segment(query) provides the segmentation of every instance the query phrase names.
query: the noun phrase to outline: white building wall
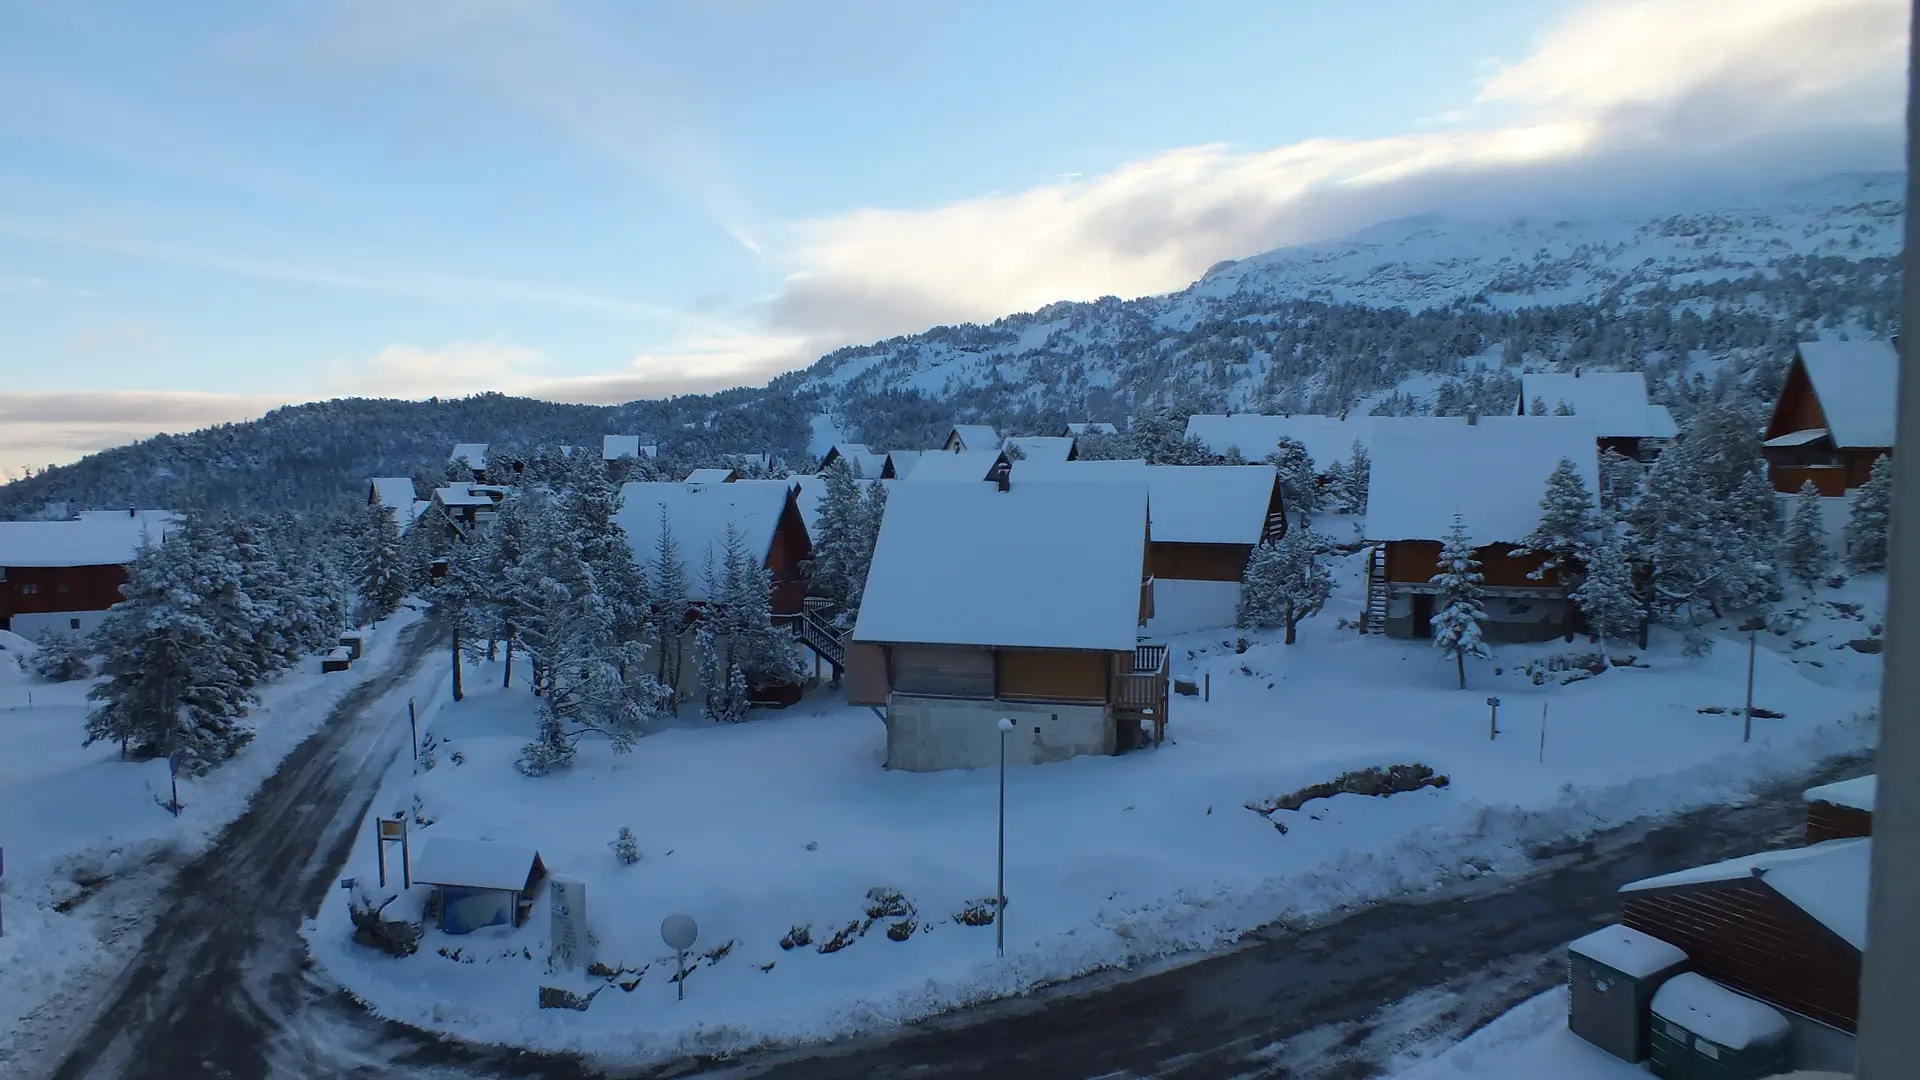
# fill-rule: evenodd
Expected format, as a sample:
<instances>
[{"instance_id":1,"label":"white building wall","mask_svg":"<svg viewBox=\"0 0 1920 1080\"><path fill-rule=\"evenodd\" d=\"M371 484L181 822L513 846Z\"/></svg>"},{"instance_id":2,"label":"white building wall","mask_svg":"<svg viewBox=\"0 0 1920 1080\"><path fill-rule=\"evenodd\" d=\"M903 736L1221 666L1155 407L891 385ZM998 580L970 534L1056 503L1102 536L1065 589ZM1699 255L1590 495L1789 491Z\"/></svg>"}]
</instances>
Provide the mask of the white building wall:
<instances>
[{"instance_id":1,"label":"white building wall","mask_svg":"<svg viewBox=\"0 0 1920 1080\"><path fill-rule=\"evenodd\" d=\"M103 610L15 614L11 619L7 628L12 632L30 640L37 640L46 630L51 629L80 637L88 636L95 631L108 613Z\"/></svg>"},{"instance_id":2,"label":"white building wall","mask_svg":"<svg viewBox=\"0 0 1920 1080\"><path fill-rule=\"evenodd\" d=\"M887 708L888 750L887 767L908 771L934 771L998 765L1002 737L997 725L1002 716L1016 721L1014 729L1005 735L1008 764L1034 764L1064 760L1086 754L1112 754L1115 746L1114 724L1104 705L1078 705L923 697L894 693Z\"/></svg>"},{"instance_id":3,"label":"white building wall","mask_svg":"<svg viewBox=\"0 0 1920 1080\"><path fill-rule=\"evenodd\" d=\"M1145 630L1152 635L1171 635L1200 630L1230 627L1236 625L1241 583L1157 578L1154 582L1154 613Z\"/></svg>"}]
</instances>

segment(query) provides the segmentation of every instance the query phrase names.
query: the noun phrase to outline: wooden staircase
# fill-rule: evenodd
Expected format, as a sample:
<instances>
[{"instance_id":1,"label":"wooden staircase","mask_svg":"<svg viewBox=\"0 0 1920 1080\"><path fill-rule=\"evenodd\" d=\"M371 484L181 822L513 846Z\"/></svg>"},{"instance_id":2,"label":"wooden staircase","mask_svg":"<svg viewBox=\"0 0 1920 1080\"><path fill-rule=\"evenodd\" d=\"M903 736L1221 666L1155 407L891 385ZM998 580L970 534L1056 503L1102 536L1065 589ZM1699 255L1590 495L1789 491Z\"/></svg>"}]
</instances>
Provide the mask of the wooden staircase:
<instances>
[{"instance_id":1,"label":"wooden staircase","mask_svg":"<svg viewBox=\"0 0 1920 1080\"><path fill-rule=\"evenodd\" d=\"M1384 548L1377 545L1370 549L1367 559L1366 605L1361 622L1362 634L1385 634L1385 622L1388 612L1389 590L1385 575Z\"/></svg>"},{"instance_id":2,"label":"wooden staircase","mask_svg":"<svg viewBox=\"0 0 1920 1080\"><path fill-rule=\"evenodd\" d=\"M808 605L794 620L793 625L796 638L832 667L834 680L840 679L844 673L846 652L850 631L841 631L826 620L817 608Z\"/></svg>"}]
</instances>

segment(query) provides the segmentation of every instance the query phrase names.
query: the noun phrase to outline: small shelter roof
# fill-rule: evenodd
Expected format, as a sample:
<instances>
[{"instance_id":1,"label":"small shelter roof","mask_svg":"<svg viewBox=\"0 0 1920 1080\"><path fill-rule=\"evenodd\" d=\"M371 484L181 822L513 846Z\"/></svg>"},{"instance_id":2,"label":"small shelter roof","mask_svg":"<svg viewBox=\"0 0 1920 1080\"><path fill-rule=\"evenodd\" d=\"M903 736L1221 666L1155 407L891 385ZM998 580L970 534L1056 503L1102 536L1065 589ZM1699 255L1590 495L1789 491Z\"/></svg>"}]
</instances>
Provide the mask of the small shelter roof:
<instances>
[{"instance_id":1,"label":"small shelter roof","mask_svg":"<svg viewBox=\"0 0 1920 1080\"><path fill-rule=\"evenodd\" d=\"M426 884L524 892L545 873L537 850L520 844L450 837L430 837L422 842L418 855L413 858L412 878Z\"/></svg>"},{"instance_id":2,"label":"small shelter roof","mask_svg":"<svg viewBox=\"0 0 1920 1080\"><path fill-rule=\"evenodd\" d=\"M1647 978L1687 960L1686 953L1678 947L1644 932L1619 924L1614 924L1583 936L1567 946L1569 952L1589 958L1633 978Z\"/></svg>"},{"instance_id":3,"label":"small shelter roof","mask_svg":"<svg viewBox=\"0 0 1920 1080\"><path fill-rule=\"evenodd\" d=\"M1850 808L1872 813L1875 808L1877 785L1876 775L1869 775L1815 787L1807 790L1803 795L1808 802L1821 802Z\"/></svg>"},{"instance_id":4,"label":"small shelter roof","mask_svg":"<svg viewBox=\"0 0 1920 1080\"><path fill-rule=\"evenodd\" d=\"M1755 877L1857 949L1865 949L1867 922L1867 878L1872 838L1851 838L1828 841L1800 848L1754 854L1642 880L1621 887L1622 893Z\"/></svg>"}]
</instances>

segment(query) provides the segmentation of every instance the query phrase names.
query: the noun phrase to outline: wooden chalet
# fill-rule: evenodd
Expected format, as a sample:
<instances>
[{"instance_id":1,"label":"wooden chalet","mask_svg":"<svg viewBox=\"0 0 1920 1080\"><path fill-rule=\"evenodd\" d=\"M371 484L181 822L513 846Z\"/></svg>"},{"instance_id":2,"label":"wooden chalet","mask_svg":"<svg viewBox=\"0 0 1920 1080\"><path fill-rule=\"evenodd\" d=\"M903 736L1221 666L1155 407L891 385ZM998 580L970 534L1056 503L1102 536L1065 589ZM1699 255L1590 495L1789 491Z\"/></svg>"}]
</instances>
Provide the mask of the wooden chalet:
<instances>
[{"instance_id":1,"label":"wooden chalet","mask_svg":"<svg viewBox=\"0 0 1920 1080\"><path fill-rule=\"evenodd\" d=\"M999 761L1002 717L1017 725L1005 738L1007 760L1021 764L1054 761L1085 754L1123 752L1163 733L1169 680L1165 648L1139 644L1139 629L1152 614L1146 485L1141 483L1019 483L1003 477L1000 483L903 483L892 490L847 658L846 696L851 703L883 707L888 733L887 767L913 771L980 767Z\"/></svg>"},{"instance_id":2,"label":"wooden chalet","mask_svg":"<svg viewBox=\"0 0 1920 1080\"><path fill-rule=\"evenodd\" d=\"M1438 587L1429 580L1440 571L1439 555L1458 512L1481 565L1485 637L1491 641L1539 641L1573 633L1575 612L1555 571L1531 578L1546 556L1514 554L1539 521L1548 476L1562 458L1572 460L1590 493L1597 490L1598 449L1591 422L1577 416L1374 418L1366 538L1374 546L1367 558L1367 602L1361 632L1416 638L1430 637Z\"/></svg>"},{"instance_id":3,"label":"wooden chalet","mask_svg":"<svg viewBox=\"0 0 1920 1080\"><path fill-rule=\"evenodd\" d=\"M489 443L459 443L454 446L449 458L449 465L454 466L470 471L472 481L483 484L487 479Z\"/></svg>"},{"instance_id":4,"label":"wooden chalet","mask_svg":"<svg viewBox=\"0 0 1920 1080\"><path fill-rule=\"evenodd\" d=\"M678 546L691 601L706 601L705 568L721 557L729 527L739 532L748 549L773 575L772 610L777 617L800 614L806 587L801 565L811 558L811 540L797 501L797 487L785 482L748 482L717 484L657 482L634 482L622 486L621 507L615 518L625 532L637 563L646 566L654 557L664 519Z\"/></svg>"},{"instance_id":5,"label":"wooden chalet","mask_svg":"<svg viewBox=\"0 0 1920 1080\"><path fill-rule=\"evenodd\" d=\"M1118 435L1118 429L1114 424L1106 422L1071 422L1064 425L1058 434L1063 437L1077 437L1088 434L1105 435Z\"/></svg>"},{"instance_id":6,"label":"wooden chalet","mask_svg":"<svg viewBox=\"0 0 1920 1080\"><path fill-rule=\"evenodd\" d=\"M1805 792L1807 811L1805 836L1808 845L1830 840L1871 836L1877 785L1876 776L1871 775L1815 787Z\"/></svg>"},{"instance_id":7,"label":"wooden chalet","mask_svg":"<svg viewBox=\"0 0 1920 1080\"><path fill-rule=\"evenodd\" d=\"M691 485L705 485L730 484L740 479L738 471L732 468L713 467L694 469L686 476L684 483Z\"/></svg>"},{"instance_id":8,"label":"wooden chalet","mask_svg":"<svg viewBox=\"0 0 1920 1080\"><path fill-rule=\"evenodd\" d=\"M831 446L821 460L818 471L824 472L837 461L846 461L856 477L873 478L883 477L889 456L884 452L873 450L861 443L840 443Z\"/></svg>"},{"instance_id":9,"label":"wooden chalet","mask_svg":"<svg viewBox=\"0 0 1920 1080\"><path fill-rule=\"evenodd\" d=\"M393 516L400 531L404 534L431 504L430 500L416 499L413 481L408 477L375 477L370 482L367 501L369 506L378 505L386 507Z\"/></svg>"},{"instance_id":10,"label":"wooden chalet","mask_svg":"<svg viewBox=\"0 0 1920 1080\"><path fill-rule=\"evenodd\" d=\"M1798 346L1765 432L1762 446L1774 490L1795 493L1809 480L1823 496L1838 496L1865 483L1875 459L1893 454L1899 358L1895 342L1880 340L1803 342Z\"/></svg>"},{"instance_id":11,"label":"wooden chalet","mask_svg":"<svg viewBox=\"0 0 1920 1080\"><path fill-rule=\"evenodd\" d=\"M939 450L950 453L968 452L972 453L997 452L1002 448L1003 439L992 426L983 424L956 424L950 430Z\"/></svg>"},{"instance_id":12,"label":"wooden chalet","mask_svg":"<svg viewBox=\"0 0 1920 1080\"><path fill-rule=\"evenodd\" d=\"M642 444L638 435L603 435L602 460L611 462L628 458L656 458L658 451L657 444Z\"/></svg>"},{"instance_id":13,"label":"wooden chalet","mask_svg":"<svg viewBox=\"0 0 1920 1080\"><path fill-rule=\"evenodd\" d=\"M1010 460L1023 460L1047 462L1073 461L1077 458L1076 438L1072 437L1046 436L1015 436L1006 439L1001 451L1007 454Z\"/></svg>"},{"instance_id":14,"label":"wooden chalet","mask_svg":"<svg viewBox=\"0 0 1920 1080\"><path fill-rule=\"evenodd\" d=\"M918 450L898 450L887 453L878 478L890 480L903 479L909 476L923 457L934 452Z\"/></svg>"},{"instance_id":15,"label":"wooden chalet","mask_svg":"<svg viewBox=\"0 0 1920 1080\"><path fill-rule=\"evenodd\" d=\"M1286 534L1286 510L1274 465L1152 466L1140 460L1047 462L1028 460L1011 463L1011 477L1017 482L1144 482L1149 492L1150 537L1149 574L1154 581L1153 617L1147 629L1154 634L1172 634L1234 625L1246 565L1256 545L1276 541Z\"/></svg>"},{"instance_id":16,"label":"wooden chalet","mask_svg":"<svg viewBox=\"0 0 1920 1080\"><path fill-rule=\"evenodd\" d=\"M1280 439L1289 438L1301 444L1323 479L1335 463L1343 464L1351 458L1354 442L1368 448L1375 417L1363 416L1300 414L1280 415L1244 414L1201 414L1190 416L1185 433L1213 453L1223 455L1235 450L1248 461L1260 461L1276 451Z\"/></svg>"},{"instance_id":17,"label":"wooden chalet","mask_svg":"<svg viewBox=\"0 0 1920 1080\"><path fill-rule=\"evenodd\" d=\"M1651 461L1677 436L1677 427L1667 407L1649 402L1644 373L1632 371L1583 371L1577 367L1570 373L1526 373L1521 376L1522 388L1514 415L1574 415L1593 425L1599 451L1610 450L1630 460Z\"/></svg>"},{"instance_id":18,"label":"wooden chalet","mask_svg":"<svg viewBox=\"0 0 1920 1080\"><path fill-rule=\"evenodd\" d=\"M1796 1067L1851 1070L1852 1038L1858 1018L1861 957L1866 945L1868 868L1872 839L1859 838L1828 841L1802 848L1751 855L1631 883L1622 888L1623 924L1683 949L1694 972L1785 1012L1792 1028Z\"/></svg>"},{"instance_id":19,"label":"wooden chalet","mask_svg":"<svg viewBox=\"0 0 1920 1080\"><path fill-rule=\"evenodd\" d=\"M505 500L511 489L505 486L463 482L458 482L436 488L426 512L437 514L456 534L464 536L474 528L489 524L498 517L498 506Z\"/></svg>"},{"instance_id":20,"label":"wooden chalet","mask_svg":"<svg viewBox=\"0 0 1920 1080\"><path fill-rule=\"evenodd\" d=\"M178 518L169 512L128 510L85 514L77 520L0 522L0 628L33 639L49 631L85 636L97 628L107 609L123 599L120 588L128 579L127 568L145 543L160 543Z\"/></svg>"},{"instance_id":21,"label":"wooden chalet","mask_svg":"<svg viewBox=\"0 0 1920 1080\"><path fill-rule=\"evenodd\" d=\"M990 482L997 471L1006 466L1009 460L999 450L923 454L906 476L898 478L902 484L914 484L931 482Z\"/></svg>"}]
</instances>

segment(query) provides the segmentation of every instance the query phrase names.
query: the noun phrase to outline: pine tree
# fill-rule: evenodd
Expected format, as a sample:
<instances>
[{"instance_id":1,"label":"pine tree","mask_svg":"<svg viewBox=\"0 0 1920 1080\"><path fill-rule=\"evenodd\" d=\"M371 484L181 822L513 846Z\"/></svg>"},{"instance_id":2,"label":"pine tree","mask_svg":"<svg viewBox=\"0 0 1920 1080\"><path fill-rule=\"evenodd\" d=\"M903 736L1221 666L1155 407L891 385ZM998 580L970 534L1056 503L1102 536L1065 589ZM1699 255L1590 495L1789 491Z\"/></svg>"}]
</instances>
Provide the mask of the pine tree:
<instances>
[{"instance_id":1,"label":"pine tree","mask_svg":"<svg viewBox=\"0 0 1920 1080\"><path fill-rule=\"evenodd\" d=\"M1544 555L1544 560L1527 575L1532 580L1543 580L1547 572L1555 572L1561 586L1571 589L1579 586L1579 553L1586 543L1590 532L1594 501L1573 461L1563 457L1548 476L1544 497L1540 500L1541 517L1514 555Z\"/></svg>"},{"instance_id":2,"label":"pine tree","mask_svg":"<svg viewBox=\"0 0 1920 1080\"><path fill-rule=\"evenodd\" d=\"M1639 496L1645 467L1610 448L1602 452L1599 463L1599 503L1602 509L1624 515L1631 511Z\"/></svg>"},{"instance_id":3,"label":"pine tree","mask_svg":"<svg viewBox=\"0 0 1920 1080\"><path fill-rule=\"evenodd\" d=\"M1317 558L1327 550L1327 540L1304 525L1290 530L1279 542L1255 546L1244 574L1237 624L1243 628L1285 628L1284 644L1295 644L1298 623L1320 612L1333 591L1333 579Z\"/></svg>"},{"instance_id":4,"label":"pine tree","mask_svg":"<svg viewBox=\"0 0 1920 1080\"><path fill-rule=\"evenodd\" d=\"M1370 456L1365 446L1358 438L1352 444L1350 455L1335 487L1344 511L1350 514L1364 514L1367 509L1371 465Z\"/></svg>"},{"instance_id":5,"label":"pine tree","mask_svg":"<svg viewBox=\"0 0 1920 1080\"><path fill-rule=\"evenodd\" d=\"M1575 415L1575 410L1566 400L1561 400L1557 402L1552 415L1561 416L1571 416Z\"/></svg>"},{"instance_id":6,"label":"pine tree","mask_svg":"<svg viewBox=\"0 0 1920 1080\"><path fill-rule=\"evenodd\" d=\"M406 596L409 583L407 569L400 548L401 535L391 510L379 503L366 507L362 545L356 583L369 620L376 622L392 615Z\"/></svg>"},{"instance_id":7,"label":"pine tree","mask_svg":"<svg viewBox=\"0 0 1920 1080\"><path fill-rule=\"evenodd\" d=\"M655 608L655 624L659 641L658 660L658 680L666 692L678 693L681 661L681 640L690 608L686 569L664 505L660 512L660 529L649 565Z\"/></svg>"},{"instance_id":8,"label":"pine tree","mask_svg":"<svg viewBox=\"0 0 1920 1080\"><path fill-rule=\"evenodd\" d=\"M92 674L89 649L76 635L49 628L36 641L37 648L31 657L29 666L33 673L44 679L54 682L66 682L87 678Z\"/></svg>"},{"instance_id":9,"label":"pine tree","mask_svg":"<svg viewBox=\"0 0 1920 1080\"><path fill-rule=\"evenodd\" d=\"M1825 539L1820 494L1811 481L1805 481L1797 495L1793 511L1784 541L1784 566L1790 576L1811 591L1826 574L1831 564L1832 558Z\"/></svg>"},{"instance_id":10,"label":"pine tree","mask_svg":"<svg viewBox=\"0 0 1920 1080\"><path fill-rule=\"evenodd\" d=\"M1536 395L1531 402L1528 411L1529 415L1538 416L1547 415L1548 409L1544 400L1540 395Z\"/></svg>"},{"instance_id":11,"label":"pine tree","mask_svg":"<svg viewBox=\"0 0 1920 1080\"><path fill-rule=\"evenodd\" d=\"M1302 443L1288 437L1281 437L1266 461L1276 467L1284 503L1302 525L1307 524L1320 504L1320 489L1317 467Z\"/></svg>"},{"instance_id":12,"label":"pine tree","mask_svg":"<svg viewBox=\"0 0 1920 1080\"><path fill-rule=\"evenodd\" d=\"M1616 523L1604 513L1595 523L1595 539L1582 555L1586 570L1585 579L1570 593L1570 600L1585 616L1588 626L1600 640L1603 658L1607 639L1624 640L1639 632L1644 615L1644 609L1636 589L1632 560Z\"/></svg>"},{"instance_id":13,"label":"pine tree","mask_svg":"<svg viewBox=\"0 0 1920 1080\"><path fill-rule=\"evenodd\" d=\"M865 533L864 510L860 486L845 458L838 458L825 471L825 491L821 499L809 576L812 593L826 598L837 608L843 610L853 606L860 551Z\"/></svg>"},{"instance_id":14,"label":"pine tree","mask_svg":"<svg viewBox=\"0 0 1920 1080\"><path fill-rule=\"evenodd\" d=\"M850 598L850 613L844 625L851 626L862 603L867 580L884 518L888 495L886 485L878 480L869 484L863 497L861 509L861 540L853 570Z\"/></svg>"},{"instance_id":15,"label":"pine tree","mask_svg":"<svg viewBox=\"0 0 1920 1080\"><path fill-rule=\"evenodd\" d=\"M1855 491L1845 532L1847 564L1858 571L1869 572L1885 570L1888 564L1888 550L1892 473L1892 458L1884 455L1874 461L1867 482Z\"/></svg>"},{"instance_id":16,"label":"pine tree","mask_svg":"<svg viewBox=\"0 0 1920 1080\"><path fill-rule=\"evenodd\" d=\"M1448 538L1443 545L1439 560L1441 571L1430 578L1430 582L1440 588L1435 604L1436 611L1431 620L1433 644L1445 658L1456 661L1460 689L1466 689L1464 662L1467 657L1487 659L1491 656L1483 641L1480 624L1487 619L1481 604L1483 576L1477 571L1481 563L1475 558L1461 515L1456 513Z\"/></svg>"}]
</instances>

